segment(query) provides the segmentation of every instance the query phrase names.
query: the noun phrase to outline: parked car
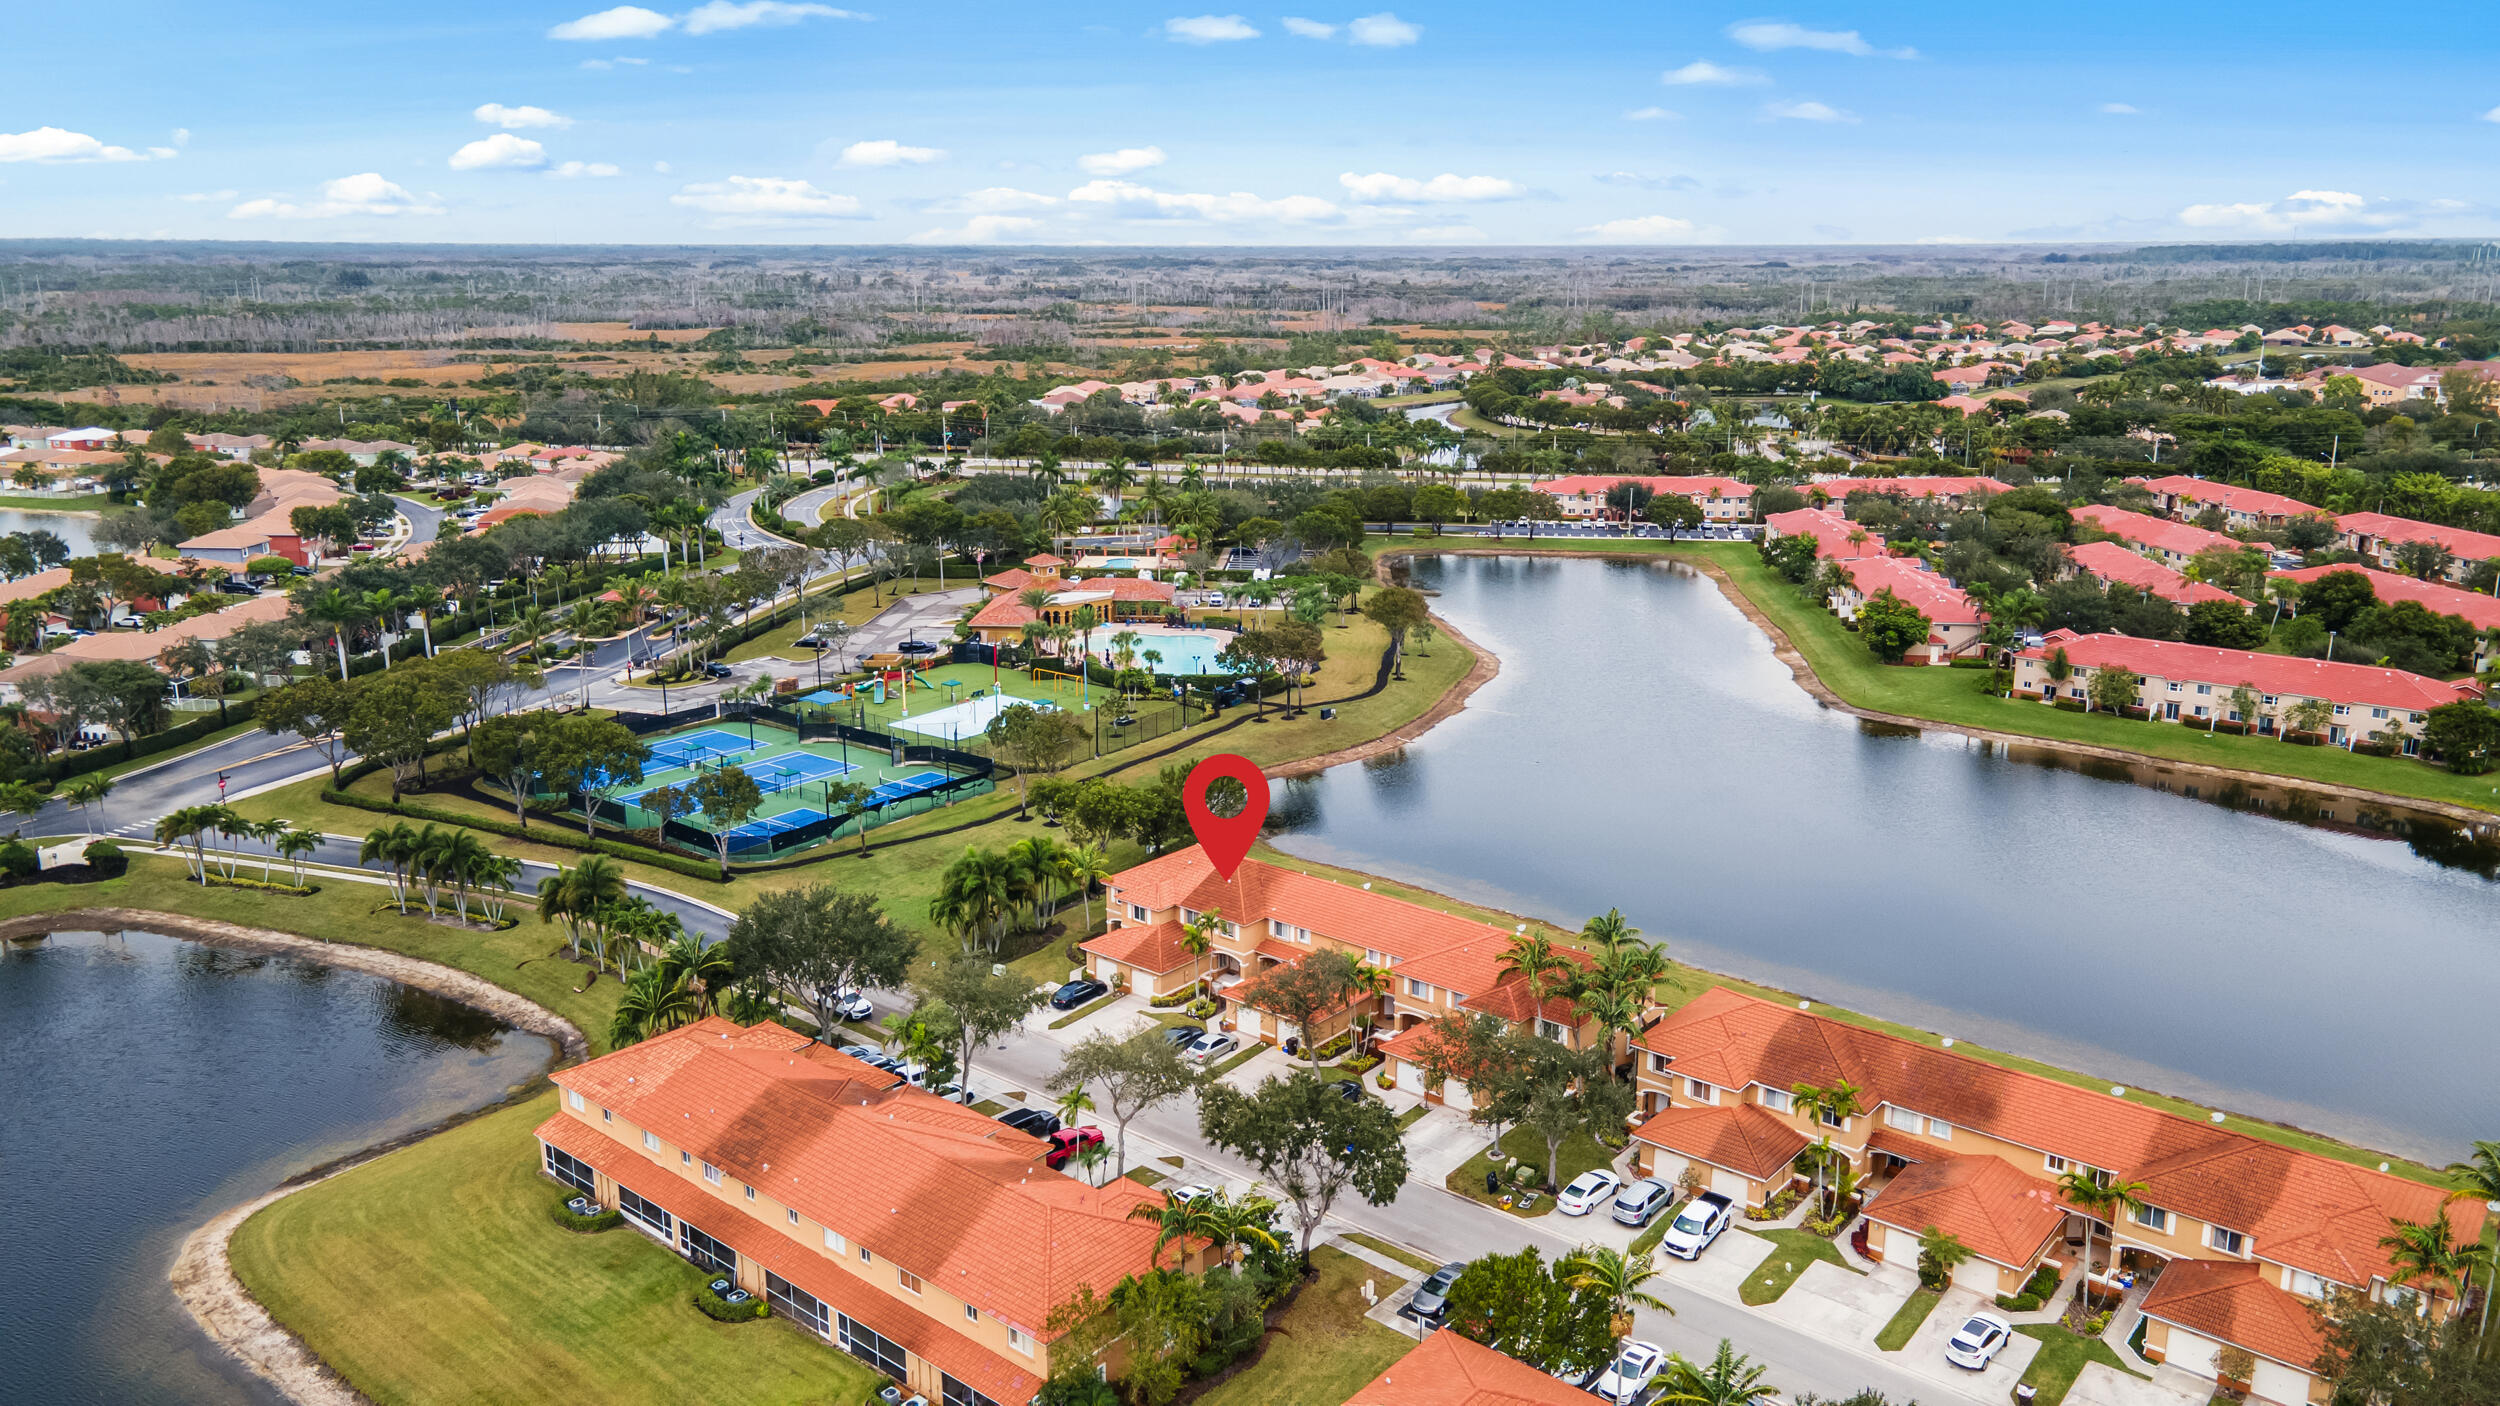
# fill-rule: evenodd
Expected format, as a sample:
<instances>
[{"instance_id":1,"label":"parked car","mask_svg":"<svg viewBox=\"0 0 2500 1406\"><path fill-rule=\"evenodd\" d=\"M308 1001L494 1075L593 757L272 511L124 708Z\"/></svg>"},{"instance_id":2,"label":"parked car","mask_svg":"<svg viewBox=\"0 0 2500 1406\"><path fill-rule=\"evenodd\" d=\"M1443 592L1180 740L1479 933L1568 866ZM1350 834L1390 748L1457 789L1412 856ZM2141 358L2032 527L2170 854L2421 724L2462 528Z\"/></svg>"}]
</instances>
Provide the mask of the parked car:
<instances>
[{"instance_id":1,"label":"parked car","mask_svg":"<svg viewBox=\"0 0 2500 1406\"><path fill-rule=\"evenodd\" d=\"M1692 1261L1716 1239L1729 1223L1732 1213L1731 1201L1726 1195L1710 1192L1697 1195L1680 1209L1662 1239L1661 1248L1669 1254Z\"/></svg>"},{"instance_id":2,"label":"parked car","mask_svg":"<svg viewBox=\"0 0 2500 1406\"><path fill-rule=\"evenodd\" d=\"M1410 1304L1411 1310L1418 1319L1430 1323L1438 1323L1447 1312L1449 1291L1467 1267L1463 1261L1443 1265L1419 1285Z\"/></svg>"},{"instance_id":3,"label":"parked car","mask_svg":"<svg viewBox=\"0 0 2500 1406\"><path fill-rule=\"evenodd\" d=\"M1956 1366L1975 1371L1985 1369L2010 1338L2011 1324L1995 1314L1981 1313L1972 1315L1948 1340L1945 1350L1946 1360Z\"/></svg>"},{"instance_id":4,"label":"parked car","mask_svg":"<svg viewBox=\"0 0 2500 1406\"><path fill-rule=\"evenodd\" d=\"M1108 993L1109 987L1101 981L1090 979L1081 979L1064 984L1050 997L1049 1004L1054 1009L1062 1011L1072 1010Z\"/></svg>"},{"instance_id":5,"label":"parked car","mask_svg":"<svg viewBox=\"0 0 2500 1406\"><path fill-rule=\"evenodd\" d=\"M1574 1178L1557 1197L1557 1209L1569 1216L1585 1216L1613 1195L1622 1184L1621 1177L1606 1169L1591 1169Z\"/></svg>"},{"instance_id":6,"label":"parked car","mask_svg":"<svg viewBox=\"0 0 2500 1406\"><path fill-rule=\"evenodd\" d=\"M1047 1138L1062 1129L1061 1119L1046 1110L1026 1108L1013 1110L997 1115L996 1121L1038 1138Z\"/></svg>"},{"instance_id":7,"label":"parked car","mask_svg":"<svg viewBox=\"0 0 2500 1406\"><path fill-rule=\"evenodd\" d=\"M1204 1032L1181 1052L1188 1058L1199 1063L1208 1063L1215 1059L1235 1052L1240 1046L1236 1036L1217 1030L1209 1030Z\"/></svg>"},{"instance_id":8,"label":"parked car","mask_svg":"<svg viewBox=\"0 0 2500 1406\"><path fill-rule=\"evenodd\" d=\"M958 1082L948 1082L927 1090L940 1098L969 1106L975 1102L975 1098L965 1086Z\"/></svg>"},{"instance_id":9,"label":"parked car","mask_svg":"<svg viewBox=\"0 0 2500 1406\"><path fill-rule=\"evenodd\" d=\"M1050 1146L1045 1155L1045 1165L1055 1170L1061 1168L1083 1148L1101 1146L1105 1139L1100 1129L1091 1125L1061 1130L1050 1135L1049 1140Z\"/></svg>"},{"instance_id":10,"label":"parked car","mask_svg":"<svg viewBox=\"0 0 2500 1406\"><path fill-rule=\"evenodd\" d=\"M1672 1202L1672 1189L1657 1178L1642 1178L1626 1185L1614 1202L1611 1214L1617 1223L1643 1228Z\"/></svg>"},{"instance_id":11,"label":"parked car","mask_svg":"<svg viewBox=\"0 0 2500 1406\"><path fill-rule=\"evenodd\" d=\"M1204 1026L1180 1024L1166 1027L1162 1035L1167 1044L1183 1049L1205 1034Z\"/></svg>"},{"instance_id":12,"label":"parked car","mask_svg":"<svg viewBox=\"0 0 2500 1406\"><path fill-rule=\"evenodd\" d=\"M1172 1190L1167 1194L1173 1204L1186 1205L1215 1194L1214 1188L1202 1184L1188 1184Z\"/></svg>"},{"instance_id":13,"label":"parked car","mask_svg":"<svg viewBox=\"0 0 2500 1406\"><path fill-rule=\"evenodd\" d=\"M874 1007L864 993L855 989L845 988L838 993L835 1005L836 1012L843 1020L858 1021L868 1021L874 1018Z\"/></svg>"},{"instance_id":14,"label":"parked car","mask_svg":"<svg viewBox=\"0 0 2500 1406\"><path fill-rule=\"evenodd\" d=\"M855 1043L839 1046L839 1052L864 1061L874 1063L882 1061L887 1057L881 1049L872 1045Z\"/></svg>"},{"instance_id":15,"label":"parked car","mask_svg":"<svg viewBox=\"0 0 2500 1406\"><path fill-rule=\"evenodd\" d=\"M1332 1086L1344 1101L1359 1101L1365 1096L1360 1080L1351 1078L1333 1081Z\"/></svg>"},{"instance_id":16,"label":"parked car","mask_svg":"<svg viewBox=\"0 0 2500 1406\"><path fill-rule=\"evenodd\" d=\"M1629 1406L1647 1390L1664 1365L1665 1354L1657 1344L1637 1339L1626 1342L1591 1389L1601 1399L1623 1406Z\"/></svg>"},{"instance_id":17,"label":"parked car","mask_svg":"<svg viewBox=\"0 0 2500 1406\"><path fill-rule=\"evenodd\" d=\"M724 680L733 677L733 671L727 664L717 661L710 661L703 664L701 671L706 677L717 680Z\"/></svg>"}]
</instances>

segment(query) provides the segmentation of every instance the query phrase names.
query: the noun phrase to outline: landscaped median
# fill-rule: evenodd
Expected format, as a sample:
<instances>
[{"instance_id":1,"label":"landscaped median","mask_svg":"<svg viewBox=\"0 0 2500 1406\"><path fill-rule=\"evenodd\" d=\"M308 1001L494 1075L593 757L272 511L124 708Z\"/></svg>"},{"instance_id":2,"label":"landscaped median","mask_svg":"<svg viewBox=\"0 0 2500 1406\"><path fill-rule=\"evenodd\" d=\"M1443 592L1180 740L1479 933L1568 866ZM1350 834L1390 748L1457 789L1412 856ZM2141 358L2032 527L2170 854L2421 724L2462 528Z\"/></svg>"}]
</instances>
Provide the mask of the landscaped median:
<instances>
[{"instance_id":1,"label":"landscaped median","mask_svg":"<svg viewBox=\"0 0 2500 1406\"><path fill-rule=\"evenodd\" d=\"M1758 1306L1779 1300L1810 1265L1819 1260L1835 1264L1851 1273L1864 1273L1849 1265L1833 1242L1804 1229L1778 1228L1750 1232L1771 1243L1773 1252L1747 1278L1740 1289L1740 1298L1748 1305Z\"/></svg>"}]
</instances>

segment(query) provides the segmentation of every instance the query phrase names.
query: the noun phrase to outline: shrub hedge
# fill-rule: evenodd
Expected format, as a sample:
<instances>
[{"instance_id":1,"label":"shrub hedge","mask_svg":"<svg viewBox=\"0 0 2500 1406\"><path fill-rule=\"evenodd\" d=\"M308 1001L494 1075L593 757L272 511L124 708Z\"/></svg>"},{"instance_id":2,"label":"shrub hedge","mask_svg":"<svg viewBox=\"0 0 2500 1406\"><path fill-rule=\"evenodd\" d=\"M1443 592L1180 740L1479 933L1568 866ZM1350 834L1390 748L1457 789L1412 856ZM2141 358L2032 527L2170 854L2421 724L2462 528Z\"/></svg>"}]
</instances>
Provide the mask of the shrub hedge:
<instances>
[{"instance_id":1,"label":"shrub hedge","mask_svg":"<svg viewBox=\"0 0 2500 1406\"><path fill-rule=\"evenodd\" d=\"M622 1223L622 1212L613 1208L604 1208L593 1215L577 1215L566 1203L569 1198L560 1198L551 1204L550 1215L554 1223L567 1230L583 1234L599 1233L613 1228Z\"/></svg>"},{"instance_id":2,"label":"shrub hedge","mask_svg":"<svg viewBox=\"0 0 2500 1406\"><path fill-rule=\"evenodd\" d=\"M761 1320L769 1316L769 1304L763 1297L753 1297L743 1302L732 1304L713 1291L708 1282L697 1284L693 1294L693 1301L696 1307L708 1317L720 1322L733 1323Z\"/></svg>"}]
</instances>

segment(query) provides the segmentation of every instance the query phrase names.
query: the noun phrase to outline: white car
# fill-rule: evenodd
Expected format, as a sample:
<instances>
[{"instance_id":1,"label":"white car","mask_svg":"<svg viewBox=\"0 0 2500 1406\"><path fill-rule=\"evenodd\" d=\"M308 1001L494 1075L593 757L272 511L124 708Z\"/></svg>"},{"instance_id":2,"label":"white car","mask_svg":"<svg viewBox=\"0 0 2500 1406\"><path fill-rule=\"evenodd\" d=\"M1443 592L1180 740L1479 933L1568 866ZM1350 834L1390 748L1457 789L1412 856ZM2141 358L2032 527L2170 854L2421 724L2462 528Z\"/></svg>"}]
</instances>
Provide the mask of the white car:
<instances>
[{"instance_id":1,"label":"white car","mask_svg":"<svg viewBox=\"0 0 2500 1406\"><path fill-rule=\"evenodd\" d=\"M1215 1194L1214 1189L1202 1184L1188 1184L1172 1190L1168 1193L1169 1199L1173 1204L1186 1205Z\"/></svg>"},{"instance_id":2,"label":"white car","mask_svg":"<svg viewBox=\"0 0 2500 1406\"><path fill-rule=\"evenodd\" d=\"M1557 1209L1566 1215L1577 1216L1587 1215L1612 1195L1621 1184L1621 1179L1609 1170L1593 1169L1583 1173L1567 1185L1557 1199Z\"/></svg>"},{"instance_id":3,"label":"white car","mask_svg":"<svg viewBox=\"0 0 2500 1406\"><path fill-rule=\"evenodd\" d=\"M1239 1048L1239 1040L1231 1034L1218 1030L1208 1030L1184 1048L1183 1054L1192 1061L1203 1064L1234 1052Z\"/></svg>"},{"instance_id":4,"label":"white car","mask_svg":"<svg viewBox=\"0 0 2500 1406\"><path fill-rule=\"evenodd\" d=\"M1953 1365L1975 1371L1985 1369L2009 1339L2012 1331L2009 1321L1992 1314L1982 1313L1971 1316L1946 1343L1945 1356Z\"/></svg>"},{"instance_id":5,"label":"white car","mask_svg":"<svg viewBox=\"0 0 2500 1406\"><path fill-rule=\"evenodd\" d=\"M1664 1365L1665 1353L1658 1345L1644 1340L1629 1340L1590 1389L1597 1396L1618 1406L1629 1406L1652 1384Z\"/></svg>"},{"instance_id":6,"label":"white car","mask_svg":"<svg viewBox=\"0 0 2500 1406\"><path fill-rule=\"evenodd\" d=\"M1718 1193L1704 1193L1693 1198L1679 1209L1661 1240L1661 1248L1672 1255L1689 1260L1696 1259L1701 1251L1709 1246L1728 1225L1732 1217L1732 1206L1728 1197Z\"/></svg>"},{"instance_id":7,"label":"white car","mask_svg":"<svg viewBox=\"0 0 2500 1406\"><path fill-rule=\"evenodd\" d=\"M839 992L835 1004L836 1013L844 1020L866 1022L874 1019L874 1007L864 993L855 989L846 988Z\"/></svg>"}]
</instances>

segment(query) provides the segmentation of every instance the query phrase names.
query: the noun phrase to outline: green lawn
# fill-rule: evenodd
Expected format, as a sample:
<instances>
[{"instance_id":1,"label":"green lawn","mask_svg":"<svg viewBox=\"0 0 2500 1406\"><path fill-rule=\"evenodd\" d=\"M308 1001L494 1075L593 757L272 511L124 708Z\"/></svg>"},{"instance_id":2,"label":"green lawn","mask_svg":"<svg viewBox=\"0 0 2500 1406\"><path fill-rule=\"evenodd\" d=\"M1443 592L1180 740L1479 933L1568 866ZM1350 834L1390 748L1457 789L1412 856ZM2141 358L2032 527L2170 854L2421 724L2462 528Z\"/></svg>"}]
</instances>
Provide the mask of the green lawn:
<instances>
[{"instance_id":1,"label":"green lawn","mask_svg":"<svg viewBox=\"0 0 2500 1406\"><path fill-rule=\"evenodd\" d=\"M2057 1324L2027 1324L2016 1326L2015 1332L2039 1340L2042 1346L2022 1378L2022 1384L2034 1387L2037 1392L2035 1406L2059 1406L2082 1369L2090 1362L2101 1362L2143 1380L2143 1374L2128 1368L2111 1348L2097 1338L2085 1338Z\"/></svg>"},{"instance_id":2,"label":"green lawn","mask_svg":"<svg viewBox=\"0 0 2500 1406\"><path fill-rule=\"evenodd\" d=\"M1268 1047L1261 1042L1252 1041L1243 1045L1240 1050L1216 1063L1206 1071L1206 1077L1210 1080L1230 1072L1254 1059Z\"/></svg>"},{"instance_id":3,"label":"green lawn","mask_svg":"<svg viewBox=\"0 0 2500 1406\"><path fill-rule=\"evenodd\" d=\"M1349 1231L1342 1238L1373 1252L1396 1260L1424 1274L1430 1274L1439 1268L1439 1263L1366 1233Z\"/></svg>"},{"instance_id":4,"label":"green lawn","mask_svg":"<svg viewBox=\"0 0 2500 1406\"><path fill-rule=\"evenodd\" d=\"M245 1222L233 1240L233 1265L248 1290L354 1387L376 1403L504 1402L599 1403L816 1403L857 1406L875 1382L871 1371L785 1322L722 1324L706 1319L689 1301L701 1272L629 1227L583 1236L553 1225L546 1212L560 1191L539 1174L532 1128L556 1109L550 1094L494 1112L280 1201Z\"/></svg>"},{"instance_id":5,"label":"green lawn","mask_svg":"<svg viewBox=\"0 0 2500 1406\"><path fill-rule=\"evenodd\" d=\"M1901 1351L1941 1300L1941 1293L1921 1288L1914 1292L1875 1338L1876 1345L1884 1351Z\"/></svg>"},{"instance_id":6,"label":"green lawn","mask_svg":"<svg viewBox=\"0 0 2500 1406\"><path fill-rule=\"evenodd\" d=\"M1318 1278L1304 1286L1291 1308L1281 1317L1257 1362L1197 1399L1201 1406L1325 1406L1344 1401L1404 1356L1416 1343L1402 1334L1367 1319L1360 1286L1369 1279L1382 1294L1389 1290L1383 1271L1323 1244L1312 1249Z\"/></svg>"},{"instance_id":7,"label":"green lawn","mask_svg":"<svg viewBox=\"0 0 2500 1406\"><path fill-rule=\"evenodd\" d=\"M1823 1260L1861 1274L1847 1263L1834 1242L1799 1228L1779 1228L1754 1233L1773 1244L1772 1254L1750 1275L1740 1290L1740 1297L1746 1304L1758 1306L1772 1302L1784 1295L1811 1262Z\"/></svg>"},{"instance_id":8,"label":"green lawn","mask_svg":"<svg viewBox=\"0 0 2500 1406\"><path fill-rule=\"evenodd\" d=\"M1584 1131L1577 1131L1562 1143L1556 1161L1556 1186L1566 1185L1583 1171L1609 1166L1616 1151L1602 1147ZM1500 1193L1487 1194L1483 1178L1492 1167L1489 1148L1476 1154L1444 1180L1448 1189L1498 1209L1511 1209L1500 1206ZM1501 1141L1502 1150L1512 1158L1524 1159L1542 1176L1547 1162L1547 1147L1543 1136L1525 1127L1511 1129ZM1540 1216L1554 1207L1553 1197L1540 1192L1535 1205L1523 1214ZM1509 1168L1505 1164L1503 1186L1510 1188Z\"/></svg>"}]
</instances>

